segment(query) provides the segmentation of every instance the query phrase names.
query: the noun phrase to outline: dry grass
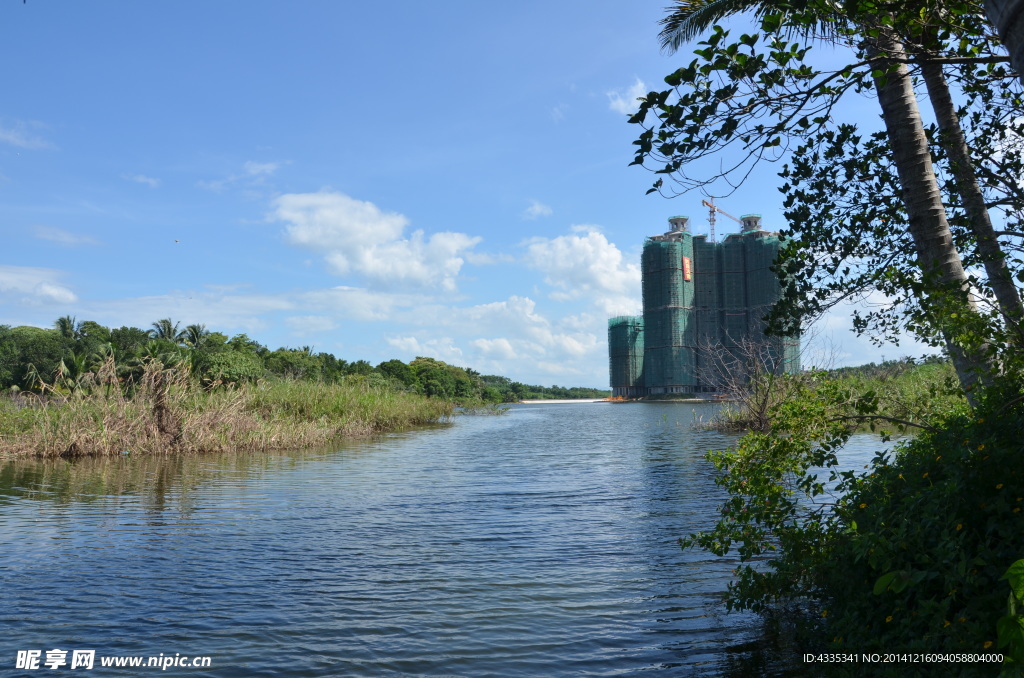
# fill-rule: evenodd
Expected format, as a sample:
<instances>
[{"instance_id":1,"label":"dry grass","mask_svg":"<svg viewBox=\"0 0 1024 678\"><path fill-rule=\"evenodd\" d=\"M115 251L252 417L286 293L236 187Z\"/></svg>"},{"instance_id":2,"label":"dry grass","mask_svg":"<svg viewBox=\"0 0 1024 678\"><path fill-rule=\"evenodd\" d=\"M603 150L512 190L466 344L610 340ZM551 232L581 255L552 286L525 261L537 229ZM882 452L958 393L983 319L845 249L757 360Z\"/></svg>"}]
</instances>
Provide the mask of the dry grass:
<instances>
[{"instance_id":1,"label":"dry grass","mask_svg":"<svg viewBox=\"0 0 1024 678\"><path fill-rule=\"evenodd\" d=\"M136 387L126 393L117 380L113 362L109 362L68 394L51 389L41 396L24 395L0 400L0 456L29 456L50 457L88 455L152 454L266 450L324 445L341 437L361 436L433 423L452 415L452 403L355 384L323 384L308 382L269 382L209 390L200 387L183 371L165 369L158 362L146 365Z\"/></svg>"}]
</instances>

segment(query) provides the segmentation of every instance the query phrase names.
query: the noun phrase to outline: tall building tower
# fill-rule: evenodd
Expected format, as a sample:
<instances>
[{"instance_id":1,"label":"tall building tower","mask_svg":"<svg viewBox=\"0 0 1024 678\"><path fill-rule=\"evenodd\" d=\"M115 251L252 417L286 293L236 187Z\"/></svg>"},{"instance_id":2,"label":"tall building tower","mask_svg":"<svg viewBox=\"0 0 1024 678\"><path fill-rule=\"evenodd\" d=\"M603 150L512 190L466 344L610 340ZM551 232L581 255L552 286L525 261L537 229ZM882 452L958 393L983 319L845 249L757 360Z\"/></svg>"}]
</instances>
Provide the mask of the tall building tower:
<instances>
[{"instance_id":1,"label":"tall building tower","mask_svg":"<svg viewBox=\"0 0 1024 678\"><path fill-rule=\"evenodd\" d=\"M619 316L610 319L608 334L610 378L613 396L630 398L639 397L646 395L643 371L644 361L644 321L642 316Z\"/></svg>"},{"instance_id":2,"label":"tall building tower","mask_svg":"<svg viewBox=\"0 0 1024 678\"><path fill-rule=\"evenodd\" d=\"M766 337L764 315L781 296L782 285L771 267L781 245L778 234L762 230L760 215L746 215L741 218L741 232L728 235L721 243L710 242L706 236L691 234L687 217L671 217L669 232L646 239L642 253L643 317L617 317L609 321L609 362L612 394L629 397L722 392L730 382L747 378L749 369L791 372L799 371L799 337Z\"/></svg>"},{"instance_id":3,"label":"tall building tower","mask_svg":"<svg viewBox=\"0 0 1024 678\"><path fill-rule=\"evenodd\" d=\"M689 217L678 216L668 219L672 229L662 235L649 237L643 247L641 264L644 331L644 381L648 394L692 393L697 385L695 367L696 333L692 315L694 294L693 271L693 237L688 227Z\"/></svg>"}]
</instances>

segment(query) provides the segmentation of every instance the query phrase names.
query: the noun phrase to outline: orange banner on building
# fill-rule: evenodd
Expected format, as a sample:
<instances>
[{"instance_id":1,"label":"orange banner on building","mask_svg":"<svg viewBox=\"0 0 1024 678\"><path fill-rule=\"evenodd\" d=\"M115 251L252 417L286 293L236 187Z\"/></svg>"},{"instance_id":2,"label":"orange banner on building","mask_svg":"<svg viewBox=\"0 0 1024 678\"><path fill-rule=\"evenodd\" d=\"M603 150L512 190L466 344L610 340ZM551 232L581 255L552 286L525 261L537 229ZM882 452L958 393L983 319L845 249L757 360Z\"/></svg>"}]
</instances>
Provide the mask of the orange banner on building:
<instances>
[{"instance_id":1,"label":"orange banner on building","mask_svg":"<svg viewBox=\"0 0 1024 678\"><path fill-rule=\"evenodd\" d=\"M691 281L692 277L691 260L689 257L682 256L682 260L683 272L683 276L685 281Z\"/></svg>"}]
</instances>

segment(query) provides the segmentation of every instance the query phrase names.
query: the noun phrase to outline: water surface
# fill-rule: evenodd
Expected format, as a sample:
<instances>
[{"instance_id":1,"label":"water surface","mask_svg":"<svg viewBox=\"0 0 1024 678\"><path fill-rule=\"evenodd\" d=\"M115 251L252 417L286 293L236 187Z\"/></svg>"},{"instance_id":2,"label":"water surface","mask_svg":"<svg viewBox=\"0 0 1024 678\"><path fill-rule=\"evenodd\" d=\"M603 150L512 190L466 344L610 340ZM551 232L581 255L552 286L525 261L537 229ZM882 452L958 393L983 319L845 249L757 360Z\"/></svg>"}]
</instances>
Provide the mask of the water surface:
<instances>
[{"instance_id":1,"label":"water surface","mask_svg":"<svg viewBox=\"0 0 1024 678\"><path fill-rule=\"evenodd\" d=\"M506 416L461 417L455 424L331 449L290 453L64 461L19 460L0 465L0 645L0 675L38 675L13 671L17 649L94 649L97 655L206 655L213 661L209 669L172 668L164 673L194 676L620 676L652 671L667 675L785 675L786 656L759 641L760 625L750 616L722 614L719 600L736 562L678 549L678 537L714 524L720 493L704 451L729 446L731 436L691 430L692 418L712 415L715 405L589 403L515 406ZM158 669L102 669L97 664L91 675L143 675ZM857 454L871 458L870 444Z\"/></svg>"}]
</instances>

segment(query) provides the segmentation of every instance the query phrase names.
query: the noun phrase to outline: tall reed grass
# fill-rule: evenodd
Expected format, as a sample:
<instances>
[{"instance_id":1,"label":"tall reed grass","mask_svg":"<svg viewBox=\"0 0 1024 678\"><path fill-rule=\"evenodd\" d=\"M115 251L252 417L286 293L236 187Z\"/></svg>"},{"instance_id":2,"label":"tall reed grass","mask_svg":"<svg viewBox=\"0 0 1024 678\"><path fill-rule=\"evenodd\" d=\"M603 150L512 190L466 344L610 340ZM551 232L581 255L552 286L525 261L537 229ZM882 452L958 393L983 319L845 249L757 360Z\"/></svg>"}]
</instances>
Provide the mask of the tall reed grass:
<instances>
[{"instance_id":1,"label":"tall reed grass","mask_svg":"<svg viewBox=\"0 0 1024 678\"><path fill-rule=\"evenodd\" d=\"M227 387L205 388L190 377L187 370L167 369L158 362L147 363L128 387L118 380L116 367L111 359L73 389L50 388L41 394L17 394L0 399L0 456L56 456L191 453L237 450L250 451L324 445L340 437L362 436L440 422L453 414L453 403L360 383L327 384L303 381L271 381Z\"/></svg>"}]
</instances>

